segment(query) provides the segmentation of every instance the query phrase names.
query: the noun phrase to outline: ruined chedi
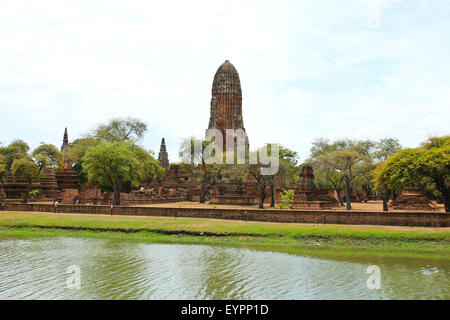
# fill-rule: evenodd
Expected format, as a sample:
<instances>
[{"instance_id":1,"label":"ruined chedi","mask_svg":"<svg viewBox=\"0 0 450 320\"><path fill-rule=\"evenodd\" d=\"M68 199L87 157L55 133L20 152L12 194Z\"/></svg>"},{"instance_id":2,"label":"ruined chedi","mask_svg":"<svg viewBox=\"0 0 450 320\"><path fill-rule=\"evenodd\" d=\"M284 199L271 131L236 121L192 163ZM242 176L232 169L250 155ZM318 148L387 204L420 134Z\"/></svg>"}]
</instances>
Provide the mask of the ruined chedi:
<instances>
[{"instance_id":1,"label":"ruined chedi","mask_svg":"<svg viewBox=\"0 0 450 320\"><path fill-rule=\"evenodd\" d=\"M47 199L52 201L60 197L60 193L58 187L57 180L54 172L54 168L51 166L46 166L42 171L42 176L40 180L40 189L42 190L43 196Z\"/></svg>"},{"instance_id":2,"label":"ruined chedi","mask_svg":"<svg viewBox=\"0 0 450 320\"><path fill-rule=\"evenodd\" d=\"M158 160L163 168L167 171L169 168L169 163L168 154L166 148L165 140L166 139L162 138L159 155L158 156Z\"/></svg>"},{"instance_id":3,"label":"ruined chedi","mask_svg":"<svg viewBox=\"0 0 450 320\"><path fill-rule=\"evenodd\" d=\"M227 59L218 69L214 77L212 89L212 96L210 108L210 119L208 129L219 129L223 138L223 150L232 151L235 145L226 145L226 129L242 129L244 135L243 138L245 142L246 149L248 150L248 138L244 126L242 112L242 93L239 75L235 67ZM206 135L208 139L208 130ZM236 140L235 138L234 144L236 144Z\"/></svg>"},{"instance_id":4,"label":"ruined chedi","mask_svg":"<svg viewBox=\"0 0 450 320\"><path fill-rule=\"evenodd\" d=\"M76 173L72 168L72 163L69 157L69 147L67 127L65 130L63 139L63 143L61 147L61 151L64 157L64 165L63 169L58 171L55 175L58 183L58 187L61 189L78 189L78 177Z\"/></svg>"}]
</instances>

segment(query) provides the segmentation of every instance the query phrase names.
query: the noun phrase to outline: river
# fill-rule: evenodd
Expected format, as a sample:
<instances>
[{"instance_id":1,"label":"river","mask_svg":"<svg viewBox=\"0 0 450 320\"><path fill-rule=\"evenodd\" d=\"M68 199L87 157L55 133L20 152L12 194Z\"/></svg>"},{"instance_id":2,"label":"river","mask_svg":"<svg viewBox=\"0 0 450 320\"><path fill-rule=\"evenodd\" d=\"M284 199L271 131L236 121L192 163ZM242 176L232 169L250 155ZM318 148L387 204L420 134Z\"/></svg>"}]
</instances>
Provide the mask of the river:
<instances>
[{"instance_id":1,"label":"river","mask_svg":"<svg viewBox=\"0 0 450 320\"><path fill-rule=\"evenodd\" d=\"M149 244L138 242L91 238L72 238L68 237L23 239L0 238L0 299L450 299L450 260L399 259L379 257L373 258L326 259L266 251L205 245ZM367 267L376 265L381 275L372 284L379 283L380 289L368 287L367 280L377 274L367 273Z\"/></svg>"}]
</instances>

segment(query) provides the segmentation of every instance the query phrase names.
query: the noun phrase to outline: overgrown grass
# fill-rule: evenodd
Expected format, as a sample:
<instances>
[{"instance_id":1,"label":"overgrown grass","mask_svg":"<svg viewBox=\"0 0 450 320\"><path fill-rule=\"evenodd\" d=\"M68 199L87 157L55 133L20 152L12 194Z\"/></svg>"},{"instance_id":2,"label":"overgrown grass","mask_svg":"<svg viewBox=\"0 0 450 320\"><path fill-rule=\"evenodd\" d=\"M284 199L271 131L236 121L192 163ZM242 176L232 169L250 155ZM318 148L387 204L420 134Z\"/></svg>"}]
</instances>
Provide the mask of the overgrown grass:
<instances>
[{"instance_id":1,"label":"overgrown grass","mask_svg":"<svg viewBox=\"0 0 450 320\"><path fill-rule=\"evenodd\" d=\"M12 212L0 212L0 234L11 237L69 236L120 239L153 243L207 244L246 247L257 249L325 257L366 256L403 257L450 259L450 228L435 228L368 226L324 225L316 225L281 223L248 222L244 221L207 219L155 217L117 216L68 214Z\"/></svg>"}]
</instances>

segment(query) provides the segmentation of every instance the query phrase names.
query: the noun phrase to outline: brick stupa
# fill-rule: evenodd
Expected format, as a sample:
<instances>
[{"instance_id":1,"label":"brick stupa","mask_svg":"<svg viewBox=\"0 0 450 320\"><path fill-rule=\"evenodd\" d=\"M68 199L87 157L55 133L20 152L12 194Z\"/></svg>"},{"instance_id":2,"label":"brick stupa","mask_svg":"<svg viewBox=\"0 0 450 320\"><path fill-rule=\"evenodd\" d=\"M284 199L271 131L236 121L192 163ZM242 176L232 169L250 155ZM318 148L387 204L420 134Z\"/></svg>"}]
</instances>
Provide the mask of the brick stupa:
<instances>
[{"instance_id":1,"label":"brick stupa","mask_svg":"<svg viewBox=\"0 0 450 320\"><path fill-rule=\"evenodd\" d=\"M78 177L76 173L72 168L72 163L69 157L69 148L67 128L65 128L64 136L63 139L63 143L61 147L61 151L64 156L64 165L63 169L58 171L56 174L56 178L58 185L59 189L78 189Z\"/></svg>"},{"instance_id":2,"label":"brick stupa","mask_svg":"<svg viewBox=\"0 0 450 320\"><path fill-rule=\"evenodd\" d=\"M326 191L328 190L317 189L314 183L314 175L313 168L309 165L303 166L298 185L298 187L294 189L294 199L292 205L293 209L303 209L307 208L314 209L328 209L339 206L337 200Z\"/></svg>"},{"instance_id":3,"label":"brick stupa","mask_svg":"<svg viewBox=\"0 0 450 320\"><path fill-rule=\"evenodd\" d=\"M40 180L40 188L45 198L50 200L54 200L58 198L59 198L60 194L58 187L57 179L56 179L53 167L49 166L46 166L42 171L43 176Z\"/></svg>"},{"instance_id":4,"label":"brick stupa","mask_svg":"<svg viewBox=\"0 0 450 320\"><path fill-rule=\"evenodd\" d=\"M158 156L158 160L163 168L167 171L169 168L169 161L168 154L166 148L165 140L166 139L162 138L159 155Z\"/></svg>"},{"instance_id":5,"label":"brick stupa","mask_svg":"<svg viewBox=\"0 0 450 320\"><path fill-rule=\"evenodd\" d=\"M406 188L402 191L401 195L396 198L396 200L392 201L390 205L393 210L413 210L432 211L436 211L440 210L432 203L432 201L425 197L419 189Z\"/></svg>"}]
</instances>

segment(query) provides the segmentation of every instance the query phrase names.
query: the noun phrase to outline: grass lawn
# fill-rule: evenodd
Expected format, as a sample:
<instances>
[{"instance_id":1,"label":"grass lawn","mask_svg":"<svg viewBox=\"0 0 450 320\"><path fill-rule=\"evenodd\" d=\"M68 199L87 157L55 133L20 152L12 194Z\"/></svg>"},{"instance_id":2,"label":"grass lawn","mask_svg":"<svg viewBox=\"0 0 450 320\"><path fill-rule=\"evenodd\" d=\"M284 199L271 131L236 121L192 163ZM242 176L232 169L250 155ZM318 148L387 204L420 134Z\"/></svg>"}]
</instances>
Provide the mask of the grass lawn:
<instances>
[{"instance_id":1,"label":"grass lawn","mask_svg":"<svg viewBox=\"0 0 450 320\"><path fill-rule=\"evenodd\" d=\"M450 259L450 228L431 228L357 225L323 225L259 222L211 219L163 217L120 216L29 212L0 212L0 239L7 237L73 236L90 237L117 238L147 242L203 244L242 246L251 248L317 256L379 256Z\"/></svg>"}]
</instances>

